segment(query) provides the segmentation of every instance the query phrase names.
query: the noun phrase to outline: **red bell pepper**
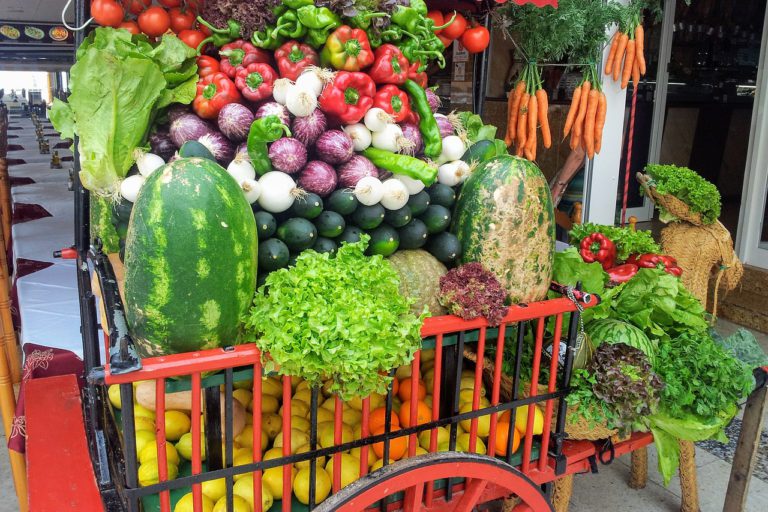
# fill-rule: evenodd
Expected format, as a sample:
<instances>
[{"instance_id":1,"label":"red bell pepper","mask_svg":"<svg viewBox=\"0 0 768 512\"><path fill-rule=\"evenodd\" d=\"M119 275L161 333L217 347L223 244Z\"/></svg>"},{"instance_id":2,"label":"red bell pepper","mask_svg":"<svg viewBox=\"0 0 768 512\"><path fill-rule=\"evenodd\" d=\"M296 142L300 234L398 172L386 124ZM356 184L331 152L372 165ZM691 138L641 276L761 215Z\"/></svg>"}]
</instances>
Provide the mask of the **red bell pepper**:
<instances>
[{"instance_id":1,"label":"red bell pepper","mask_svg":"<svg viewBox=\"0 0 768 512\"><path fill-rule=\"evenodd\" d=\"M651 253L638 256L634 255L630 257L635 259L637 265L641 268L659 268L672 275L680 277L682 273L682 269L678 266L675 258L667 255L653 254L649 254Z\"/></svg>"},{"instance_id":2,"label":"red bell pepper","mask_svg":"<svg viewBox=\"0 0 768 512\"><path fill-rule=\"evenodd\" d=\"M395 122L398 123L408 119L411 109L409 96L395 85L385 85L379 89L374 98L373 106L382 109L392 116Z\"/></svg>"},{"instance_id":3,"label":"red bell pepper","mask_svg":"<svg viewBox=\"0 0 768 512\"><path fill-rule=\"evenodd\" d=\"M238 67L244 67L256 63L263 63L267 64L271 63L271 57L270 53L262 49L256 47L249 42L242 40L237 40L221 47L219 53L221 57L221 71L225 73L231 78L235 78Z\"/></svg>"},{"instance_id":4,"label":"red bell pepper","mask_svg":"<svg viewBox=\"0 0 768 512\"><path fill-rule=\"evenodd\" d=\"M341 71L336 74L333 82L325 87L318 102L322 111L332 116L344 124L353 124L359 122L373 105L376 87L372 79L366 73Z\"/></svg>"},{"instance_id":5,"label":"red bell pepper","mask_svg":"<svg viewBox=\"0 0 768 512\"><path fill-rule=\"evenodd\" d=\"M199 117L206 119L215 119L218 115L220 110L227 104L232 103L239 102L241 98L236 86L224 73L219 72L208 75L197 82L197 93L192 105L195 112Z\"/></svg>"},{"instance_id":6,"label":"red bell pepper","mask_svg":"<svg viewBox=\"0 0 768 512\"><path fill-rule=\"evenodd\" d=\"M320 55L323 66L331 66L336 69L353 72L366 68L374 63L374 55L366 32L361 29L354 29L347 25L343 25L330 34Z\"/></svg>"},{"instance_id":7,"label":"red bell pepper","mask_svg":"<svg viewBox=\"0 0 768 512\"><path fill-rule=\"evenodd\" d=\"M376 84L393 84L397 85L402 84L409 78L409 72L410 64L399 48L391 44L384 44L375 50L375 59L373 64L368 73Z\"/></svg>"},{"instance_id":8,"label":"red bell pepper","mask_svg":"<svg viewBox=\"0 0 768 512\"><path fill-rule=\"evenodd\" d=\"M629 280L636 275L639 269L637 265L633 264L625 264L615 267L611 268L607 270L610 280L615 283L621 283L625 282Z\"/></svg>"},{"instance_id":9,"label":"red bell pepper","mask_svg":"<svg viewBox=\"0 0 768 512\"><path fill-rule=\"evenodd\" d=\"M319 66L319 57L316 51L308 45L300 43L294 39L284 44L275 51L275 59L276 59L280 77L289 79L295 81L306 67Z\"/></svg>"},{"instance_id":10,"label":"red bell pepper","mask_svg":"<svg viewBox=\"0 0 768 512\"><path fill-rule=\"evenodd\" d=\"M602 233L596 232L582 239L580 246L580 253L584 261L588 263L599 262L605 270L613 267L616 257L616 249L615 244Z\"/></svg>"},{"instance_id":11,"label":"red bell pepper","mask_svg":"<svg viewBox=\"0 0 768 512\"><path fill-rule=\"evenodd\" d=\"M198 74L201 78L203 78L211 74L216 73L220 71L220 64L218 60L210 56L203 55L198 57L197 56Z\"/></svg>"},{"instance_id":12,"label":"red bell pepper","mask_svg":"<svg viewBox=\"0 0 768 512\"><path fill-rule=\"evenodd\" d=\"M677 277L681 277L683 272L682 268L676 265L672 265L674 266L669 266L664 269L667 273Z\"/></svg>"},{"instance_id":13,"label":"red bell pepper","mask_svg":"<svg viewBox=\"0 0 768 512\"><path fill-rule=\"evenodd\" d=\"M408 74L408 78L419 84L422 88L426 88L428 84L428 77L426 71L418 71L421 66L421 62L417 61L410 65Z\"/></svg>"},{"instance_id":14,"label":"red bell pepper","mask_svg":"<svg viewBox=\"0 0 768 512\"><path fill-rule=\"evenodd\" d=\"M237 72L235 78L235 85L246 100L257 102L269 98L272 94L274 82L277 78L277 74L275 70L267 64L261 63L254 63L247 66L241 66L237 68Z\"/></svg>"}]
</instances>

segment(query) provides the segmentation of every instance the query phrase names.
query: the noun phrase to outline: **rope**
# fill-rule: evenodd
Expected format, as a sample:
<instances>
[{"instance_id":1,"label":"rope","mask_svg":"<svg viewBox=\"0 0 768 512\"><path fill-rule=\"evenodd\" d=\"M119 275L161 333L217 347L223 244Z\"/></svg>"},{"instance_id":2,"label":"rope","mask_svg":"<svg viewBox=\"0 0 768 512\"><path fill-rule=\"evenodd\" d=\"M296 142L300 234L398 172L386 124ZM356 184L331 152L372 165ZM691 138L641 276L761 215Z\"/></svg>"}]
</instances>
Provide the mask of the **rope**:
<instances>
[{"instance_id":1,"label":"rope","mask_svg":"<svg viewBox=\"0 0 768 512\"><path fill-rule=\"evenodd\" d=\"M636 111L637 91L637 87L633 87L633 92L629 124L629 129L626 160L623 197L622 207L621 222L623 228L626 224L626 213L628 201L628 197L630 176L633 142Z\"/></svg>"}]
</instances>

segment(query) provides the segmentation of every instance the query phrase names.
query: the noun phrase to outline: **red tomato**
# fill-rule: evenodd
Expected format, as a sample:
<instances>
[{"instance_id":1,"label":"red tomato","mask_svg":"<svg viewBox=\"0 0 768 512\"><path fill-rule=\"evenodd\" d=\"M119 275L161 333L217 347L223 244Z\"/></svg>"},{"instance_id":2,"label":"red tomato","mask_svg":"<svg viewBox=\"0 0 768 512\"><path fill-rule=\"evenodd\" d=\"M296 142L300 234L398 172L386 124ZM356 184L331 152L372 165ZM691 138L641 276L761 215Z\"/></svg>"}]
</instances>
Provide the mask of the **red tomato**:
<instances>
[{"instance_id":1,"label":"red tomato","mask_svg":"<svg viewBox=\"0 0 768 512\"><path fill-rule=\"evenodd\" d=\"M138 23L143 32L150 37L156 37L162 35L169 29L171 21L168 12L160 6L153 6L142 12L138 17Z\"/></svg>"},{"instance_id":2,"label":"red tomato","mask_svg":"<svg viewBox=\"0 0 768 512\"><path fill-rule=\"evenodd\" d=\"M444 25L445 21L442 12L436 10L432 10L428 12L427 17L431 19L436 27ZM439 34L443 29L437 31L436 29L435 34Z\"/></svg>"},{"instance_id":3,"label":"red tomato","mask_svg":"<svg viewBox=\"0 0 768 512\"><path fill-rule=\"evenodd\" d=\"M192 48L197 49L202 41L206 38L205 34L198 30L194 30L186 29L188 30L183 30L178 33L178 36L180 40Z\"/></svg>"},{"instance_id":4,"label":"red tomato","mask_svg":"<svg viewBox=\"0 0 768 512\"><path fill-rule=\"evenodd\" d=\"M125 12L122 6L114 0L92 0L91 5L91 15L98 24L102 26L118 27L123 20Z\"/></svg>"},{"instance_id":5,"label":"red tomato","mask_svg":"<svg viewBox=\"0 0 768 512\"><path fill-rule=\"evenodd\" d=\"M451 39L457 39L464 33L467 27L467 19L461 14L457 12L454 21L440 32L445 37ZM444 15L445 23L451 20L454 14Z\"/></svg>"},{"instance_id":6,"label":"red tomato","mask_svg":"<svg viewBox=\"0 0 768 512\"><path fill-rule=\"evenodd\" d=\"M437 36L443 44L445 48L449 47L453 42L453 40L448 38L441 34L438 34Z\"/></svg>"},{"instance_id":7,"label":"red tomato","mask_svg":"<svg viewBox=\"0 0 768 512\"><path fill-rule=\"evenodd\" d=\"M136 21L129 20L121 23L118 28L124 29L128 31L133 35L137 35L141 33L141 31Z\"/></svg>"},{"instance_id":8,"label":"red tomato","mask_svg":"<svg viewBox=\"0 0 768 512\"><path fill-rule=\"evenodd\" d=\"M462 45L467 49L469 53L479 53L485 50L488 46L490 42L490 34L487 28L483 26L476 26L465 31L461 38Z\"/></svg>"},{"instance_id":9,"label":"red tomato","mask_svg":"<svg viewBox=\"0 0 768 512\"><path fill-rule=\"evenodd\" d=\"M192 29L196 21L196 17L193 11L188 9L184 10L176 7L169 10L170 22L171 30L177 34L184 30Z\"/></svg>"},{"instance_id":10,"label":"red tomato","mask_svg":"<svg viewBox=\"0 0 768 512\"><path fill-rule=\"evenodd\" d=\"M181 5L181 0L158 0L158 3L168 8L177 7Z\"/></svg>"},{"instance_id":11,"label":"red tomato","mask_svg":"<svg viewBox=\"0 0 768 512\"><path fill-rule=\"evenodd\" d=\"M140 14L145 8L151 6L151 0L123 0L123 4L126 10L127 10L133 14L136 15Z\"/></svg>"}]
</instances>

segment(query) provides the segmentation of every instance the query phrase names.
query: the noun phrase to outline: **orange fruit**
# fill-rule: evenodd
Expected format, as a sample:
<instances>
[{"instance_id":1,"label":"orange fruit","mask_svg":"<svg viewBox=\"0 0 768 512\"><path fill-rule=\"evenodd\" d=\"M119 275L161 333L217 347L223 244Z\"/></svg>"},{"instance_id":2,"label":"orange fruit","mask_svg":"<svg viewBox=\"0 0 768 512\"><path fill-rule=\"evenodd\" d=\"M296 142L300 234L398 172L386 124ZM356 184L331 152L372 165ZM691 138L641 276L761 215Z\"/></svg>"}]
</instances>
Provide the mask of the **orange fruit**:
<instances>
[{"instance_id":1,"label":"orange fruit","mask_svg":"<svg viewBox=\"0 0 768 512\"><path fill-rule=\"evenodd\" d=\"M389 445L389 457L393 460L399 460L406 454L407 448L407 438L403 436L401 437L391 439ZM382 442L372 444L372 449L379 459L383 458L384 450L384 443ZM384 432L383 427L382 429L373 431L373 435L379 435ZM401 429L393 426L392 430L393 434Z\"/></svg>"},{"instance_id":2,"label":"orange fruit","mask_svg":"<svg viewBox=\"0 0 768 512\"><path fill-rule=\"evenodd\" d=\"M498 418L498 422L504 422L509 423L511 418L511 414L510 410L505 410Z\"/></svg>"},{"instance_id":3,"label":"orange fruit","mask_svg":"<svg viewBox=\"0 0 768 512\"><path fill-rule=\"evenodd\" d=\"M374 410L370 413L368 424L369 426L369 432L379 431L383 432L384 430L386 414L386 407L381 407ZM400 421L396 413L393 411L391 415L391 427L400 427Z\"/></svg>"},{"instance_id":4,"label":"orange fruit","mask_svg":"<svg viewBox=\"0 0 768 512\"><path fill-rule=\"evenodd\" d=\"M392 381L392 390L393 396L398 396L399 389L400 385L399 381L395 378L393 378Z\"/></svg>"},{"instance_id":5,"label":"orange fruit","mask_svg":"<svg viewBox=\"0 0 768 512\"><path fill-rule=\"evenodd\" d=\"M495 443L496 455L507 456L507 450L509 430L510 426L508 420L497 424L495 439ZM512 453L515 453L519 447L521 436L515 427L513 429Z\"/></svg>"},{"instance_id":6,"label":"orange fruit","mask_svg":"<svg viewBox=\"0 0 768 512\"><path fill-rule=\"evenodd\" d=\"M412 377L401 380L398 392L398 396L402 403L411 399L411 381ZM418 379L417 390L417 400L423 400L426 396L426 388L424 382Z\"/></svg>"},{"instance_id":7,"label":"orange fruit","mask_svg":"<svg viewBox=\"0 0 768 512\"><path fill-rule=\"evenodd\" d=\"M417 414L415 423L411 423L411 404L413 403L409 400L402 403L399 415L401 425L405 427L410 427L416 425L427 423L432 420L432 410L425 402L421 401L417 402Z\"/></svg>"}]
</instances>

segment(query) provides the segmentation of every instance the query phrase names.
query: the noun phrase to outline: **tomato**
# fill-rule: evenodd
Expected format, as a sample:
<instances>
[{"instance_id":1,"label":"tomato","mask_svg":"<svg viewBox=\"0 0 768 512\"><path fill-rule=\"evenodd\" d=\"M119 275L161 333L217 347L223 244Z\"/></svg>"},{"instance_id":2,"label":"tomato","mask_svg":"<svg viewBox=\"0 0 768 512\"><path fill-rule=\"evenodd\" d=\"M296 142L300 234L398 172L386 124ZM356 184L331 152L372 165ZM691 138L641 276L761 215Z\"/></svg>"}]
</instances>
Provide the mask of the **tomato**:
<instances>
[{"instance_id":1,"label":"tomato","mask_svg":"<svg viewBox=\"0 0 768 512\"><path fill-rule=\"evenodd\" d=\"M186 29L188 30L183 30L178 33L178 36L180 40L192 48L197 49L202 41L206 38L205 34L198 30Z\"/></svg>"},{"instance_id":2,"label":"tomato","mask_svg":"<svg viewBox=\"0 0 768 512\"><path fill-rule=\"evenodd\" d=\"M168 12L160 6L153 6L142 12L138 17L138 23L143 32L150 37L156 37L162 35L169 29L171 21Z\"/></svg>"},{"instance_id":3,"label":"tomato","mask_svg":"<svg viewBox=\"0 0 768 512\"><path fill-rule=\"evenodd\" d=\"M151 6L151 0L123 0L123 7L131 13L135 15L139 14L147 7Z\"/></svg>"},{"instance_id":4,"label":"tomato","mask_svg":"<svg viewBox=\"0 0 768 512\"><path fill-rule=\"evenodd\" d=\"M457 12L454 21L440 32L445 37L451 39L457 39L464 33L467 27L467 19L461 14ZM445 23L451 20L454 14L448 15L444 15Z\"/></svg>"},{"instance_id":5,"label":"tomato","mask_svg":"<svg viewBox=\"0 0 768 512\"><path fill-rule=\"evenodd\" d=\"M427 17L431 19L436 27L444 25L445 21L442 12L436 10L432 10L428 12ZM436 29L435 34L439 34L443 29L437 31Z\"/></svg>"},{"instance_id":6,"label":"tomato","mask_svg":"<svg viewBox=\"0 0 768 512\"><path fill-rule=\"evenodd\" d=\"M437 36L443 44L445 48L449 47L453 42L453 40L448 38L441 34L438 34Z\"/></svg>"},{"instance_id":7,"label":"tomato","mask_svg":"<svg viewBox=\"0 0 768 512\"><path fill-rule=\"evenodd\" d=\"M461 38L462 45L466 48L469 53L479 53L485 50L489 46L490 40L490 34L488 29L483 26L476 26L465 31Z\"/></svg>"},{"instance_id":8,"label":"tomato","mask_svg":"<svg viewBox=\"0 0 768 512\"><path fill-rule=\"evenodd\" d=\"M119 3L114 0L92 0L91 5L91 15L98 24L102 26L118 27L122 23L125 13L124 9Z\"/></svg>"},{"instance_id":9,"label":"tomato","mask_svg":"<svg viewBox=\"0 0 768 512\"><path fill-rule=\"evenodd\" d=\"M171 30L177 34L184 30L192 29L196 21L196 17L193 11L188 9L184 10L176 7L169 10L170 22Z\"/></svg>"},{"instance_id":10,"label":"tomato","mask_svg":"<svg viewBox=\"0 0 768 512\"><path fill-rule=\"evenodd\" d=\"M137 35L141 33L141 31L136 21L129 20L121 23L118 28L124 29L128 31L133 35Z\"/></svg>"},{"instance_id":11,"label":"tomato","mask_svg":"<svg viewBox=\"0 0 768 512\"><path fill-rule=\"evenodd\" d=\"M158 0L158 3L167 8L178 7L181 5L181 0Z\"/></svg>"}]
</instances>

